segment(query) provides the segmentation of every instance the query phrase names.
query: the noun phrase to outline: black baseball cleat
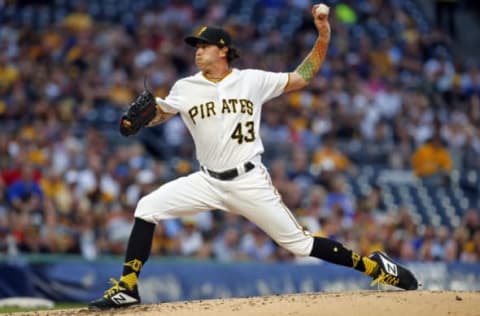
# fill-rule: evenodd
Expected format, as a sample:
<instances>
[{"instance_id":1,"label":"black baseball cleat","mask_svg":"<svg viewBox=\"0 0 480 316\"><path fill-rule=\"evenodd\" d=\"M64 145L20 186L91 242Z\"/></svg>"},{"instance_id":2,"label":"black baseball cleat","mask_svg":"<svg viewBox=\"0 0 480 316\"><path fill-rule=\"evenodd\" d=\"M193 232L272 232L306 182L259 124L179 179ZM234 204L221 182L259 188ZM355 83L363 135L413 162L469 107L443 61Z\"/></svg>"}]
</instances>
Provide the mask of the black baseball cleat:
<instances>
[{"instance_id":1,"label":"black baseball cleat","mask_svg":"<svg viewBox=\"0 0 480 316\"><path fill-rule=\"evenodd\" d=\"M137 285L133 289L129 289L125 283L121 281L117 281L114 279L110 279L110 282L114 285L105 292L104 296L97 300L91 302L88 306L89 309L94 310L104 310L120 308L126 307L142 303L139 295Z\"/></svg>"},{"instance_id":2,"label":"black baseball cleat","mask_svg":"<svg viewBox=\"0 0 480 316\"><path fill-rule=\"evenodd\" d=\"M369 257L372 260L378 263L378 266L375 270L371 275L374 279L371 284L372 286L379 283L391 285L405 290L416 290L418 287L418 282L413 273L406 268L396 263L389 257L385 254L377 251L372 253Z\"/></svg>"}]
</instances>

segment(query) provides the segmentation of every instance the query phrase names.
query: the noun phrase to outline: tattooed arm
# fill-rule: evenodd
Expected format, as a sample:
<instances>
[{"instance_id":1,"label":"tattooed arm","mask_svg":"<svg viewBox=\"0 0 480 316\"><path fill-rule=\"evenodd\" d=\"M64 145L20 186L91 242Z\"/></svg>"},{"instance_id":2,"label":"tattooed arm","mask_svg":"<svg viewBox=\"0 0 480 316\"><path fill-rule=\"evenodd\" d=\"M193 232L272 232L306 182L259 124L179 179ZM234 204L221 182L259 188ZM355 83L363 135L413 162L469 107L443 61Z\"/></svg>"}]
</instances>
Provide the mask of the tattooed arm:
<instances>
[{"instance_id":1,"label":"tattooed arm","mask_svg":"<svg viewBox=\"0 0 480 316\"><path fill-rule=\"evenodd\" d=\"M317 73L323 63L327 51L330 38L330 26L328 20L328 16L316 16L315 12L317 5L312 6L312 14L314 18L314 22L319 34L319 35L311 51L298 67L296 68L294 72L289 73L289 81L284 90L284 92L288 92L301 89L308 85L311 80Z\"/></svg>"}]
</instances>

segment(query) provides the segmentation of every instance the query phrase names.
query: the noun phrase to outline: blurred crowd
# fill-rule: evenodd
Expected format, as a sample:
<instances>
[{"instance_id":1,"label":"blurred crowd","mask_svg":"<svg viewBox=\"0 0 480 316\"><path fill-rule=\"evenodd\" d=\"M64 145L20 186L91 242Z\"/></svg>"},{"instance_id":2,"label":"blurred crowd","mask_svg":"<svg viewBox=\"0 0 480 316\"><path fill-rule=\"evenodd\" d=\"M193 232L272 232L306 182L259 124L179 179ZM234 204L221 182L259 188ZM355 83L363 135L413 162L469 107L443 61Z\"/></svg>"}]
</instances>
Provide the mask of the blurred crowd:
<instances>
[{"instance_id":1,"label":"blurred crowd","mask_svg":"<svg viewBox=\"0 0 480 316\"><path fill-rule=\"evenodd\" d=\"M179 117L127 139L119 136L117 123L121 113L143 88L145 77L156 95L164 97L175 80L195 72L192 49L183 43L183 38L202 24L222 25L231 32L241 55L234 67L291 72L307 54L317 36L311 17L309 1L161 1L113 20L95 18L86 1L60 1L58 6L72 3L55 22L38 25L2 17L0 30L0 254L9 255L44 253L80 254L90 260L106 254L122 255L133 223L133 211L139 198L167 181L197 170L192 141ZM365 164L380 169L410 170L428 186L448 186L452 170L480 170L480 74L478 60L464 59L453 50L456 40L437 27L424 27L399 1L364 0L331 2L332 39L327 58L318 76L307 89L272 100L264 106L261 132L265 147L264 161L284 201L302 224L315 234L336 239L365 255L375 250L385 250L393 257L409 260L428 260L480 262L480 214L477 205L457 210L461 220L455 225L434 225L416 220L405 205L390 209L382 202L381 188L375 186L361 195L348 194L346 178L355 176ZM289 261L297 260L273 243L258 227L235 215L217 210L191 217L166 221L157 225L151 255L183 256L224 261L242 260ZM0 2L0 10L51 10L53 5L43 1L19 9L16 1ZM294 22L284 27L275 27L287 16Z\"/></svg>"}]
</instances>

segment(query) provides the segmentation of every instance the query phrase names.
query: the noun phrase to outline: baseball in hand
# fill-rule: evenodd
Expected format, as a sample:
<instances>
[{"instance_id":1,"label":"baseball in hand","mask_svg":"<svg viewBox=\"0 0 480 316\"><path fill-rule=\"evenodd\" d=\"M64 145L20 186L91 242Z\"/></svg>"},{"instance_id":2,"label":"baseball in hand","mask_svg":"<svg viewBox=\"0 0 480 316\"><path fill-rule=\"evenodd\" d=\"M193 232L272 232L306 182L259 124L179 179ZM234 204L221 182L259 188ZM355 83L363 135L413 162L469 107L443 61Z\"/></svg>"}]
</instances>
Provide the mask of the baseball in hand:
<instances>
[{"instance_id":1,"label":"baseball in hand","mask_svg":"<svg viewBox=\"0 0 480 316\"><path fill-rule=\"evenodd\" d=\"M319 4L316 9L315 11L315 15L318 17L323 17L328 16L329 12L329 7L327 5L323 4Z\"/></svg>"}]
</instances>

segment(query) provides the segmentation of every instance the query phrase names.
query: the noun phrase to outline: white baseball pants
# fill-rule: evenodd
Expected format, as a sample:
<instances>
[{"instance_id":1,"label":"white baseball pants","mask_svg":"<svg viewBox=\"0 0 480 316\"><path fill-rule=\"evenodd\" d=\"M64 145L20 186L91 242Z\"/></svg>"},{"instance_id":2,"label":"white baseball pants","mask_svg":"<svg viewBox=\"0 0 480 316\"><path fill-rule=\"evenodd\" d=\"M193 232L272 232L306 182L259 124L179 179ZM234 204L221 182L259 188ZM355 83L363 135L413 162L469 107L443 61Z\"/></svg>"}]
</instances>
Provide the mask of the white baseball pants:
<instances>
[{"instance_id":1,"label":"white baseball pants","mask_svg":"<svg viewBox=\"0 0 480 316\"><path fill-rule=\"evenodd\" d=\"M313 237L300 226L288 208L284 205L278 192L272 184L269 173L262 163L256 163L255 168L246 173L242 174L231 180L221 181L210 176L201 171L195 172L187 176L176 179L163 185L154 191L140 199L135 210L135 216L151 223L157 223L162 220L176 218L214 209L224 210L243 216L258 226L281 246L298 256L310 256L313 244Z\"/></svg>"}]
</instances>

